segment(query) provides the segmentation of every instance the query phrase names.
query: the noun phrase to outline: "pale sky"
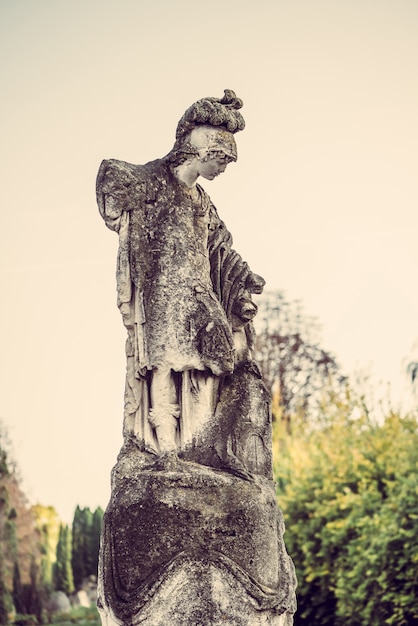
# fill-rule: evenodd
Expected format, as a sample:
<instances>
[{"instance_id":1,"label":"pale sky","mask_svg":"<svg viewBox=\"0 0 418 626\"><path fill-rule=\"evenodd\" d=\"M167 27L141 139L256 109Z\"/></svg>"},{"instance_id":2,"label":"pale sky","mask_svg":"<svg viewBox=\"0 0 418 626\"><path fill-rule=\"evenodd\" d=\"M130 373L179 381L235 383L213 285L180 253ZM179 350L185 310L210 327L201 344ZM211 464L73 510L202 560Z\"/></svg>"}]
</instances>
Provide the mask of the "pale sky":
<instances>
[{"instance_id":1,"label":"pale sky","mask_svg":"<svg viewBox=\"0 0 418 626\"><path fill-rule=\"evenodd\" d=\"M323 346L335 354L347 373L367 367L377 381L391 382L396 403L404 396L404 361L418 337L417 243L418 87L418 3L414 0L214 0L208 3L177 0L0 0L1 152L1 182L0 277L3 302L0 314L0 417L10 432L30 501L55 506L65 521L71 521L75 506L106 506L109 495L109 475L122 441L125 332L116 306L115 275L117 235L106 229L96 207L94 188L97 170L103 157L142 163L168 153L173 143L176 123L190 103L204 96L221 97L225 88L233 89L244 101L245 130L236 136L240 156L221 178L204 184L234 237L235 248L266 281L269 289L284 289L289 299L301 299L307 314L318 318L323 328Z\"/></svg>"}]
</instances>

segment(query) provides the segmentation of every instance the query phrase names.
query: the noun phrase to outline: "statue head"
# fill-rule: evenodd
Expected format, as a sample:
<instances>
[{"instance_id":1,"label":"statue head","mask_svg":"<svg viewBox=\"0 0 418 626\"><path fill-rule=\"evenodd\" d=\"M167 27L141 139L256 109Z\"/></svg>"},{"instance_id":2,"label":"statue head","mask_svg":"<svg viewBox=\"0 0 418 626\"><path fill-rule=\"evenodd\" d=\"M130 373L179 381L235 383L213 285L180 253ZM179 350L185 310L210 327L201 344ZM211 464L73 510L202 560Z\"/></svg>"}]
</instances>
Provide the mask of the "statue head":
<instances>
[{"instance_id":1,"label":"statue head","mask_svg":"<svg viewBox=\"0 0 418 626\"><path fill-rule=\"evenodd\" d=\"M177 127L175 144L170 154L170 160L178 164L190 158L196 157L203 162L215 158L224 159L226 163L237 160L237 149L233 134L245 128L245 122L239 110L243 104L241 99L237 98L234 92L230 90L225 90L223 99L211 98L204 98L196 102L188 108L180 120Z\"/></svg>"}]
</instances>

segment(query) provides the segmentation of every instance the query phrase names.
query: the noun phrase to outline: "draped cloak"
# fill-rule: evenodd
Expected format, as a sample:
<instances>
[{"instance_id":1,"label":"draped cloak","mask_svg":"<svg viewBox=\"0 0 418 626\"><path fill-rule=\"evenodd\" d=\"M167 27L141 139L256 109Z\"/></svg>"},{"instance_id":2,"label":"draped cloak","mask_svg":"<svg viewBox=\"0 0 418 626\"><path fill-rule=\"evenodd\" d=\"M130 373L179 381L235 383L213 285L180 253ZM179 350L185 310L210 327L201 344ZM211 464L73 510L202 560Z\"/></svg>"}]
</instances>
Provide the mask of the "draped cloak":
<instances>
[{"instance_id":1,"label":"draped cloak","mask_svg":"<svg viewBox=\"0 0 418 626\"><path fill-rule=\"evenodd\" d=\"M205 371L220 376L232 372L234 365L234 350L231 326L231 318L234 302L242 291L251 272L248 266L232 248L232 238L206 192L197 184L193 191L177 179L173 171L173 166L167 157L142 165L135 165L117 160L102 161L97 178L97 198L100 212L107 226L119 234L119 245L117 267L117 302L128 332L126 351L128 361L125 400L125 418L134 415L144 398L138 382L146 377L147 371L157 368L171 369L176 372L193 371ZM142 416L142 428L134 428L140 438L147 438L143 431L148 428Z\"/></svg>"}]
</instances>

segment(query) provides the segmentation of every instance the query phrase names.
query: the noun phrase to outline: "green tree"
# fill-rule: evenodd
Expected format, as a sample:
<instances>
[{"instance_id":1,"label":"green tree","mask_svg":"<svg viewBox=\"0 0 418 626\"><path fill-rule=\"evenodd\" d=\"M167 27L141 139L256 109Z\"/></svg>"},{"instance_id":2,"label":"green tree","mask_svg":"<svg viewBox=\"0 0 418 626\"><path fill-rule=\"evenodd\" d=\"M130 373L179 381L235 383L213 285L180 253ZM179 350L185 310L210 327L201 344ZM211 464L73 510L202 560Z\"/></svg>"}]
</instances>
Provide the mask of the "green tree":
<instances>
[{"instance_id":1,"label":"green tree","mask_svg":"<svg viewBox=\"0 0 418 626\"><path fill-rule=\"evenodd\" d=\"M91 561L91 552L90 548L91 542L92 512L88 507L84 508L77 506L74 515L72 527L73 544L72 553L72 567L74 578L74 582L77 589L81 587L84 579L89 576L92 572L93 565Z\"/></svg>"},{"instance_id":2,"label":"green tree","mask_svg":"<svg viewBox=\"0 0 418 626\"><path fill-rule=\"evenodd\" d=\"M40 566L40 581L43 588L47 591L51 591L53 587L53 569L56 558L57 547L61 523L60 519L54 507L38 504L31 507L32 513L35 520L36 528L39 534L39 541L41 553Z\"/></svg>"},{"instance_id":3,"label":"green tree","mask_svg":"<svg viewBox=\"0 0 418 626\"><path fill-rule=\"evenodd\" d=\"M323 626L418 625L418 422L416 416L401 416L390 412L382 422L375 421L361 409L362 403L354 401L348 389L347 399L327 409L333 415L319 427L300 428L290 437L280 433L280 456L275 465L279 502L284 511L286 523L286 544L296 566L298 578L298 611L295 618L295 626ZM282 426L275 423L276 431Z\"/></svg>"},{"instance_id":4,"label":"green tree","mask_svg":"<svg viewBox=\"0 0 418 626\"><path fill-rule=\"evenodd\" d=\"M20 573L19 565L16 559L14 566L13 575L13 601L16 612L22 614L25 612L25 608L23 594L23 590Z\"/></svg>"},{"instance_id":5,"label":"green tree","mask_svg":"<svg viewBox=\"0 0 418 626\"><path fill-rule=\"evenodd\" d=\"M82 508L77 505L74 515L72 527L73 544L72 557L72 565L74 576L74 581L76 588L80 587L85 579L92 575L97 575L99 545L101 528L103 517L103 511L99 506L93 513L89 507Z\"/></svg>"},{"instance_id":6,"label":"green tree","mask_svg":"<svg viewBox=\"0 0 418 626\"><path fill-rule=\"evenodd\" d=\"M100 543L100 538L104 512L101 507L97 507L93 514L92 523L91 542L90 549L91 553L92 573L93 575L97 575L98 567L98 562Z\"/></svg>"},{"instance_id":7,"label":"green tree","mask_svg":"<svg viewBox=\"0 0 418 626\"><path fill-rule=\"evenodd\" d=\"M40 623L42 623L42 612L43 602L46 598L41 584L39 578L39 566L34 558L32 558L29 573L29 582L23 585L23 599L24 609L23 613L27 615L35 616Z\"/></svg>"},{"instance_id":8,"label":"green tree","mask_svg":"<svg viewBox=\"0 0 418 626\"><path fill-rule=\"evenodd\" d=\"M56 555L56 562L54 566L54 583L55 589L63 592L69 594L74 591L74 583L71 562L71 531L68 525L61 525L60 529Z\"/></svg>"}]
</instances>

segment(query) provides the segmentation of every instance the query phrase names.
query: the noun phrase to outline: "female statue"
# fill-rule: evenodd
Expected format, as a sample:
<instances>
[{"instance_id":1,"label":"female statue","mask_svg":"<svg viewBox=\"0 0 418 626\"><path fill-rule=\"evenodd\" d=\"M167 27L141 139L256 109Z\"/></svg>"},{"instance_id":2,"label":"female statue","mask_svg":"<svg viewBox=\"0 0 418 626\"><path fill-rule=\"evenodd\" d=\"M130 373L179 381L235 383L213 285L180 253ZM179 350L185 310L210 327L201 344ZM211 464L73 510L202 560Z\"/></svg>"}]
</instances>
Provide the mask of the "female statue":
<instances>
[{"instance_id":1,"label":"female statue","mask_svg":"<svg viewBox=\"0 0 418 626\"><path fill-rule=\"evenodd\" d=\"M224 376L233 372L240 353L248 347L251 331L248 323L257 311L250 298L251 293L261 293L264 280L253 273L232 248L232 238L207 194L197 182L199 177L211 180L224 171L229 163L238 159L234 134L245 127L240 110L243 102L227 89L222 99L205 98L193 104L185 113L178 124L174 146L167 156L141 166L115 160L102 161L97 180L97 195L100 212L107 226L119 234L117 277L118 306L128 333L126 348L127 362L124 427L125 440L153 454L173 456L192 442L214 413L217 400L217 382ZM243 349L243 321L246 328L246 341Z\"/></svg>"}]
</instances>

